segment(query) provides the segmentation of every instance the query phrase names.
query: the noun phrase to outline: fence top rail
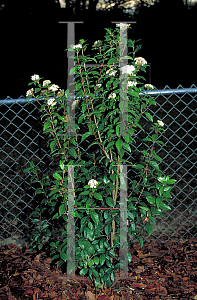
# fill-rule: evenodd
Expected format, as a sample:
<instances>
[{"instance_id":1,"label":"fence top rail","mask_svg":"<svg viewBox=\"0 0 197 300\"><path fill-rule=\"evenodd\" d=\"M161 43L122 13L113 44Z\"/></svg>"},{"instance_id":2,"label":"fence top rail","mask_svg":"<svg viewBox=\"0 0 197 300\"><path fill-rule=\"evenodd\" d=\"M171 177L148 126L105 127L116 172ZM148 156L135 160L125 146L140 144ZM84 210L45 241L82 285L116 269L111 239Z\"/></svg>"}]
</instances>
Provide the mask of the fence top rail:
<instances>
[{"instance_id":1,"label":"fence top rail","mask_svg":"<svg viewBox=\"0 0 197 300\"><path fill-rule=\"evenodd\" d=\"M167 85L165 88L161 90L157 90L143 91L138 95L144 95L144 94L152 96L166 95L177 94L197 94L197 89L196 87L192 88L185 88L169 89L169 88ZM29 102L33 100L35 100L34 102L36 101L35 98L31 98L27 100L26 99L24 96L20 96L24 98L12 99L9 96L7 97L11 99L0 99L0 104L2 105L15 104L21 104ZM75 99L75 98L74 94L73 96L72 94L71 99ZM44 99L44 98L39 99L39 101L45 100ZM55 97L49 97L49 99L53 98ZM164 89L167 87L168 87L168 89ZM79 97L76 98L77 100ZM87 97L89 97L88 95Z\"/></svg>"}]
</instances>

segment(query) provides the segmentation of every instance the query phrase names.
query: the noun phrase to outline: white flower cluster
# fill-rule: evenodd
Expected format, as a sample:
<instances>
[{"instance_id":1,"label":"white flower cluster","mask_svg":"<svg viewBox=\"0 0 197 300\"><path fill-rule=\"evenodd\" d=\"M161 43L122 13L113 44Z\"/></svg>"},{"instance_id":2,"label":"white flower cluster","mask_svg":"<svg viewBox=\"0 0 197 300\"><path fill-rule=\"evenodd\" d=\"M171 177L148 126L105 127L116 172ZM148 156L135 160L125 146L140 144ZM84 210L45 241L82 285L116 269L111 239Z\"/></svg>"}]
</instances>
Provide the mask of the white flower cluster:
<instances>
[{"instance_id":1,"label":"white flower cluster","mask_svg":"<svg viewBox=\"0 0 197 300\"><path fill-rule=\"evenodd\" d=\"M33 95L33 88L29 90L26 92L26 97L30 95Z\"/></svg>"},{"instance_id":2,"label":"white flower cluster","mask_svg":"<svg viewBox=\"0 0 197 300\"><path fill-rule=\"evenodd\" d=\"M54 100L56 99L54 98L47 100L47 104L50 106L54 106L55 104Z\"/></svg>"},{"instance_id":3,"label":"white flower cluster","mask_svg":"<svg viewBox=\"0 0 197 300\"><path fill-rule=\"evenodd\" d=\"M49 86L49 90L56 91L59 89L59 86L54 84L50 87Z\"/></svg>"},{"instance_id":4,"label":"white flower cluster","mask_svg":"<svg viewBox=\"0 0 197 300\"><path fill-rule=\"evenodd\" d=\"M140 57L136 57L138 58L134 58L134 60L135 64L143 66L143 65L147 64L147 62L144 58Z\"/></svg>"},{"instance_id":5,"label":"white flower cluster","mask_svg":"<svg viewBox=\"0 0 197 300\"><path fill-rule=\"evenodd\" d=\"M89 184L91 188L96 188L96 186L98 183L96 180L92 179L88 182L88 186Z\"/></svg>"},{"instance_id":6,"label":"white flower cluster","mask_svg":"<svg viewBox=\"0 0 197 300\"><path fill-rule=\"evenodd\" d=\"M81 44L78 44L73 46L73 50L80 48L81 50L82 46Z\"/></svg>"},{"instance_id":7,"label":"white flower cluster","mask_svg":"<svg viewBox=\"0 0 197 300\"><path fill-rule=\"evenodd\" d=\"M158 120L157 119L158 124L163 127L164 125L164 123L162 121Z\"/></svg>"},{"instance_id":8,"label":"white flower cluster","mask_svg":"<svg viewBox=\"0 0 197 300\"><path fill-rule=\"evenodd\" d=\"M52 83L51 82L50 80L44 80L43 82L43 86L47 86Z\"/></svg>"},{"instance_id":9,"label":"white flower cluster","mask_svg":"<svg viewBox=\"0 0 197 300\"><path fill-rule=\"evenodd\" d=\"M150 84L145 84L145 88L150 89L154 89L154 86Z\"/></svg>"},{"instance_id":10,"label":"white flower cluster","mask_svg":"<svg viewBox=\"0 0 197 300\"><path fill-rule=\"evenodd\" d=\"M117 94L113 93L109 95L108 99L113 98L115 99L116 95Z\"/></svg>"},{"instance_id":11,"label":"white flower cluster","mask_svg":"<svg viewBox=\"0 0 197 300\"><path fill-rule=\"evenodd\" d=\"M125 23L119 23L121 24L116 24L116 27L120 27L121 30L123 30L127 29L130 25Z\"/></svg>"},{"instance_id":12,"label":"white flower cluster","mask_svg":"<svg viewBox=\"0 0 197 300\"><path fill-rule=\"evenodd\" d=\"M126 65L128 66L121 67L122 74L126 74L124 73L131 75L135 76L134 75L133 72L135 71L135 67L132 65Z\"/></svg>"},{"instance_id":13,"label":"white flower cluster","mask_svg":"<svg viewBox=\"0 0 197 300\"><path fill-rule=\"evenodd\" d=\"M39 79L40 78L39 75L35 74L31 76L31 80L34 81Z\"/></svg>"},{"instance_id":14,"label":"white flower cluster","mask_svg":"<svg viewBox=\"0 0 197 300\"><path fill-rule=\"evenodd\" d=\"M109 72L109 76L115 76L115 75L117 71L109 70L105 73L108 74Z\"/></svg>"},{"instance_id":15,"label":"white flower cluster","mask_svg":"<svg viewBox=\"0 0 197 300\"><path fill-rule=\"evenodd\" d=\"M128 87L136 86L137 84L137 82L133 81L128 81Z\"/></svg>"}]
</instances>

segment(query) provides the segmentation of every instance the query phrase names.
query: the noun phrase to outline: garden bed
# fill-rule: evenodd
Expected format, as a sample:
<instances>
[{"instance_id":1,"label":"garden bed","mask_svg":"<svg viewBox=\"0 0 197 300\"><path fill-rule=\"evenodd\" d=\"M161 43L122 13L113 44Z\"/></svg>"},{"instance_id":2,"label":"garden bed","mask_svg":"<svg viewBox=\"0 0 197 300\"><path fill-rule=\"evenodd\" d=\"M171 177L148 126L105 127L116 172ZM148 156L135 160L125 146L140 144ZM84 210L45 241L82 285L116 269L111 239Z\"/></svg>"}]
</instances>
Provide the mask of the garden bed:
<instances>
[{"instance_id":1,"label":"garden bed","mask_svg":"<svg viewBox=\"0 0 197 300\"><path fill-rule=\"evenodd\" d=\"M144 299L149 300L170 299L197 299L197 239L190 239L183 241L169 241L165 243L146 242L141 250L139 243L134 243L129 250L132 255L132 260L128 267L128 279L117 278L116 282L109 289L96 291L90 280L79 275L75 272L77 279L68 279L66 272L66 266L60 270L56 266L57 262L52 264L48 253L44 251L36 251L31 254L29 248L23 247L18 247L12 244L1 246L0 251L0 300L31 300L29 299L62 300L91 300L98 299L119 300ZM119 276L118 269L116 275ZM118 257L118 251L115 256Z\"/></svg>"}]
</instances>

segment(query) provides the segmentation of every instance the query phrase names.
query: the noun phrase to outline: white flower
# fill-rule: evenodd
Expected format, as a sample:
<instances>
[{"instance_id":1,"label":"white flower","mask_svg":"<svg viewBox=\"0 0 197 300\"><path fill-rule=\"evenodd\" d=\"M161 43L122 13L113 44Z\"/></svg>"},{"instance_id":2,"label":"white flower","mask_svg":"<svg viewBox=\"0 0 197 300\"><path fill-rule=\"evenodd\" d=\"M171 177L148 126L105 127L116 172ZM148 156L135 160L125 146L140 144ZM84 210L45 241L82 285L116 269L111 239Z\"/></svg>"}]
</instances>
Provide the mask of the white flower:
<instances>
[{"instance_id":1,"label":"white flower","mask_svg":"<svg viewBox=\"0 0 197 300\"><path fill-rule=\"evenodd\" d=\"M109 76L115 76L115 75L117 71L114 71L110 69L111 70L109 70L105 73L108 74L109 72Z\"/></svg>"},{"instance_id":2,"label":"white flower","mask_svg":"<svg viewBox=\"0 0 197 300\"><path fill-rule=\"evenodd\" d=\"M88 182L88 186L89 184L91 188L96 188L96 186L98 183L96 180L92 179Z\"/></svg>"},{"instance_id":3,"label":"white flower","mask_svg":"<svg viewBox=\"0 0 197 300\"><path fill-rule=\"evenodd\" d=\"M50 106L54 106L55 104L54 100L56 99L54 98L47 100L47 104Z\"/></svg>"},{"instance_id":4,"label":"white flower","mask_svg":"<svg viewBox=\"0 0 197 300\"><path fill-rule=\"evenodd\" d=\"M49 86L49 90L56 91L58 90L59 86L54 84L50 87Z\"/></svg>"},{"instance_id":5,"label":"white flower","mask_svg":"<svg viewBox=\"0 0 197 300\"><path fill-rule=\"evenodd\" d=\"M74 102L73 100L72 107L73 109L74 107L78 102L80 100L75 100Z\"/></svg>"},{"instance_id":6,"label":"white flower","mask_svg":"<svg viewBox=\"0 0 197 300\"><path fill-rule=\"evenodd\" d=\"M31 80L34 81L39 79L40 78L39 75L33 74L35 75L31 76Z\"/></svg>"},{"instance_id":7,"label":"white flower","mask_svg":"<svg viewBox=\"0 0 197 300\"><path fill-rule=\"evenodd\" d=\"M116 27L120 27L121 30L123 30L127 29L130 25L131 24L121 23L120 24L116 24Z\"/></svg>"},{"instance_id":8,"label":"white flower","mask_svg":"<svg viewBox=\"0 0 197 300\"><path fill-rule=\"evenodd\" d=\"M154 89L154 86L150 84L145 84L145 88L150 89Z\"/></svg>"},{"instance_id":9,"label":"white flower","mask_svg":"<svg viewBox=\"0 0 197 300\"><path fill-rule=\"evenodd\" d=\"M126 74L134 75L133 72L135 71L135 67L132 65L126 65L128 66L121 67L122 73L123 74L127 73Z\"/></svg>"},{"instance_id":10,"label":"white flower","mask_svg":"<svg viewBox=\"0 0 197 300\"><path fill-rule=\"evenodd\" d=\"M113 93L109 95L108 99L113 98L117 97L116 96L116 95L117 94Z\"/></svg>"},{"instance_id":11,"label":"white flower","mask_svg":"<svg viewBox=\"0 0 197 300\"><path fill-rule=\"evenodd\" d=\"M133 81L128 81L128 87L136 86L137 84L137 82Z\"/></svg>"},{"instance_id":12,"label":"white flower","mask_svg":"<svg viewBox=\"0 0 197 300\"><path fill-rule=\"evenodd\" d=\"M96 46L98 43L102 43L100 42L102 41L98 40L94 42L93 46Z\"/></svg>"},{"instance_id":13,"label":"white flower","mask_svg":"<svg viewBox=\"0 0 197 300\"><path fill-rule=\"evenodd\" d=\"M33 88L29 90L26 92L26 97L30 95L33 95Z\"/></svg>"},{"instance_id":14,"label":"white flower","mask_svg":"<svg viewBox=\"0 0 197 300\"><path fill-rule=\"evenodd\" d=\"M50 84L52 82L49 80L44 80L43 82L43 86L46 86Z\"/></svg>"},{"instance_id":15,"label":"white flower","mask_svg":"<svg viewBox=\"0 0 197 300\"><path fill-rule=\"evenodd\" d=\"M73 46L73 50L77 49L78 48L82 48L82 45L80 44L75 45Z\"/></svg>"},{"instance_id":16,"label":"white flower","mask_svg":"<svg viewBox=\"0 0 197 300\"><path fill-rule=\"evenodd\" d=\"M95 86L100 87L102 86L102 84L98 84Z\"/></svg>"},{"instance_id":17,"label":"white flower","mask_svg":"<svg viewBox=\"0 0 197 300\"><path fill-rule=\"evenodd\" d=\"M162 121L158 120L157 119L158 124L163 127L164 125L164 123Z\"/></svg>"},{"instance_id":18,"label":"white flower","mask_svg":"<svg viewBox=\"0 0 197 300\"><path fill-rule=\"evenodd\" d=\"M138 58L134 58L134 60L137 65L139 65L143 66L143 65L147 64L147 62L144 58L140 57L136 57Z\"/></svg>"}]
</instances>

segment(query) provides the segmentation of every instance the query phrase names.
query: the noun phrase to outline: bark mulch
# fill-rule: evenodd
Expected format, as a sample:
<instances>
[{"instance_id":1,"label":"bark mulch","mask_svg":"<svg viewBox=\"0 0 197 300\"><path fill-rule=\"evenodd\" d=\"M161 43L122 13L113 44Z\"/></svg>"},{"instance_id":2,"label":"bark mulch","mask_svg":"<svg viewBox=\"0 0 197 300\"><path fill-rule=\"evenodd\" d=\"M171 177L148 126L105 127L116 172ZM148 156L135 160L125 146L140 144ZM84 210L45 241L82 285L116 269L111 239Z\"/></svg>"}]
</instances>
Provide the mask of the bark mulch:
<instances>
[{"instance_id":1,"label":"bark mulch","mask_svg":"<svg viewBox=\"0 0 197 300\"><path fill-rule=\"evenodd\" d=\"M142 250L138 243L134 243L130 249L132 256L132 261L128 267L128 271L129 279L118 278L111 288L104 290L96 290L90 280L76 274L76 278L72 279L68 278L66 272L56 267L56 264L52 264L48 254L42 251L38 251L31 254L28 247L18 247L12 244L1 246L0 251L0 300L32 300L68 300L73 299L86 300L105 299L112 300L147 299L145 300L174 299L197 299L197 239L190 239L178 241L169 241L165 243L145 242Z\"/></svg>"}]
</instances>

